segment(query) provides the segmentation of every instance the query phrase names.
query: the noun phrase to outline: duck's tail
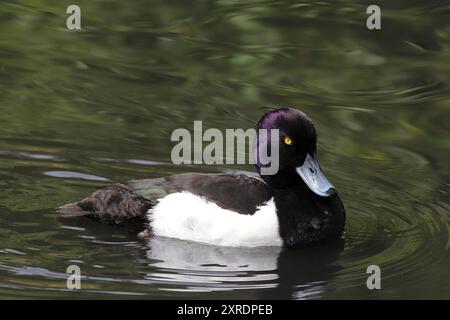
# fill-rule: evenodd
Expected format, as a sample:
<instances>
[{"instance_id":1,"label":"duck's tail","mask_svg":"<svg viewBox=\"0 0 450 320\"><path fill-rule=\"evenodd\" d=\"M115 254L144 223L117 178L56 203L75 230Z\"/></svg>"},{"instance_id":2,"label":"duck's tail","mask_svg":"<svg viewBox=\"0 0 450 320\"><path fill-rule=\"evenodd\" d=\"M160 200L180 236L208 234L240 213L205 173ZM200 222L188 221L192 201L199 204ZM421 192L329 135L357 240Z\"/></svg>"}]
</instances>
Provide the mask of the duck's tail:
<instances>
[{"instance_id":1,"label":"duck's tail","mask_svg":"<svg viewBox=\"0 0 450 320\"><path fill-rule=\"evenodd\" d=\"M121 224L128 222L145 222L147 212L155 203L151 200L145 198L140 195L136 194L132 188L126 185L117 183L107 186L96 191L92 194L79 202L66 204L56 210L64 216L86 216L107 223Z\"/></svg>"}]
</instances>

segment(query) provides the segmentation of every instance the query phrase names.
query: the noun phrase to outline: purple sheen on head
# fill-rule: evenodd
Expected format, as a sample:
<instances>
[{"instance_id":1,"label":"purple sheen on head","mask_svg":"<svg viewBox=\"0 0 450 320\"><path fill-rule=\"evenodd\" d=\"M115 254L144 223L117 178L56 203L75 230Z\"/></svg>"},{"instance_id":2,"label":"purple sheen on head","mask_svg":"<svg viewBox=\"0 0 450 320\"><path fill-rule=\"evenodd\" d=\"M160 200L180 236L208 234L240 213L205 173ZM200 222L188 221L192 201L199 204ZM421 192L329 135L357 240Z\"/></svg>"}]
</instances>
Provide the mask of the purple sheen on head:
<instances>
[{"instance_id":1,"label":"purple sheen on head","mask_svg":"<svg viewBox=\"0 0 450 320\"><path fill-rule=\"evenodd\" d=\"M298 132L300 132L303 139L306 140L310 140L310 144L315 148L316 138L315 128L311 119L304 113L294 108L285 107L283 108L275 109L263 115L257 126L258 131L256 136L256 140L254 144L254 151L253 153L255 166L258 171L264 166L258 159L258 153L261 147L266 148L266 144L269 143L269 146L264 150L268 150L270 155L270 139L271 141L270 129L280 129L280 138L283 134L290 134L289 132L293 129ZM267 129L267 135L264 134L259 138L259 129Z\"/></svg>"},{"instance_id":2,"label":"purple sheen on head","mask_svg":"<svg viewBox=\"0 0 450 320\"><path fill-rule=\"evenodd\" d=\"M269 156L271 151L270 145L271 137L271 131L270 129L264 130L266 128L258 128L256 136L256 140L254 144L254 148L253 152L254 162L257 169L258 173L260 173L260 168L266 165L260 161L260 154L259 152L265 153Z\"/></svg>"},{"instance_id":3,"label":"purple sheen on head","mask_svg":"<svg viewBox=\"0 0 450 320\"><path fill-rule=\"evenodd\" d=\"M282 130L279 126L281 121L292 122L299 121L304 121L310 123L312 126L312 120L304 113L296 109L288 107L283 108L275 109L263 115L258 124L258 129L269 129L274 128Z\"/></svg>"},{"instance_id":4,"label":"purple sheen on head","mask_svg":"<svg viewBox=\"0 0 450 320\"><path fill-rule=\"evenodd\" d=\"M257 131L256 140L254 144L254 153L253 151L254 163L259 174L261 168L266 165L260 161L259 152L266 152L270 155L271 150L270 146L271 136L271 129L281 129L276 125L280 117L284 117L287 119L292 118L295 112L289 112L291 108L279 108L281 109L276 109L264 114L258 123L257 127ZM298 111L299 110L291 109L294 111ZM265 129L267 130L260 130Z\"/></svg>"}]
</instances>

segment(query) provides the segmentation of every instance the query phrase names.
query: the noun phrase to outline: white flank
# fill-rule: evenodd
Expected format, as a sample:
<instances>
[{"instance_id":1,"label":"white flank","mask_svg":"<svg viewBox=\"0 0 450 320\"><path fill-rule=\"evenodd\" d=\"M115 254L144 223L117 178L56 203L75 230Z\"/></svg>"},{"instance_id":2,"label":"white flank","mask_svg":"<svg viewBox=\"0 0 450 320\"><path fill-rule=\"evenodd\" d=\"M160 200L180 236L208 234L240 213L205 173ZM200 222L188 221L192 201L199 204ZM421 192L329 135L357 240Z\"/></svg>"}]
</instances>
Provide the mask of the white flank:
<instances>
[{"instance_id":1,"label":"white flank","mask_svg":"<svg viewBox=\"0 0 450 320\"><path fill-rule=\"evenodd\" d=\"M189 192L180 192L171 194L159 200L158 204L149 210L148 216L153 233L156 235L217 245L221 246L244 247L271 246L282 246L282 241L279 232L279 223L273 198L259 207L253 215L245 215L221 208L216 204Z\"/></svg>"}]
</instances>

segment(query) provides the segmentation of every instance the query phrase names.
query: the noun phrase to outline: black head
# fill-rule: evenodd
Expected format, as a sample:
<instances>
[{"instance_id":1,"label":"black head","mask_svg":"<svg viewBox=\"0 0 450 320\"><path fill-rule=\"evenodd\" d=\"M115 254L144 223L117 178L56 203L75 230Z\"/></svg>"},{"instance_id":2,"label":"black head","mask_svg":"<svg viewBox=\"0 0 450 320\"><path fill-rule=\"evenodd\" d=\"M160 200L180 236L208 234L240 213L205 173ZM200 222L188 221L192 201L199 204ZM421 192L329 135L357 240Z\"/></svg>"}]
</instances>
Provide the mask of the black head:
<instances>
[{"instance_id":1,"label":"black head","mask_svg":"<svg viewBox=\"0 0 450 320\"><path fill-rule=\"evenodd\" d=\"M274 174L265 174L262 169L266 166L259 161L256 161L256 167L262 178L273 187L282 188L288 187L294 184L306 184L310 190L320 196L328 196L334 193L334 188L324 176L316 159L316 144L317 140L315 127L312 121L305 113L293 108L282 108L271 111L265 114L258 123L258 129L267 129L269 134L267 139L257 138L255 154L257 154L262 147L266 145L270 155L273 157L270 153L274 150L273 143L278 143L278 171ZM278 139L271 139L270 129L277 129L279 134Z\"/></svg>"}]
</instances>

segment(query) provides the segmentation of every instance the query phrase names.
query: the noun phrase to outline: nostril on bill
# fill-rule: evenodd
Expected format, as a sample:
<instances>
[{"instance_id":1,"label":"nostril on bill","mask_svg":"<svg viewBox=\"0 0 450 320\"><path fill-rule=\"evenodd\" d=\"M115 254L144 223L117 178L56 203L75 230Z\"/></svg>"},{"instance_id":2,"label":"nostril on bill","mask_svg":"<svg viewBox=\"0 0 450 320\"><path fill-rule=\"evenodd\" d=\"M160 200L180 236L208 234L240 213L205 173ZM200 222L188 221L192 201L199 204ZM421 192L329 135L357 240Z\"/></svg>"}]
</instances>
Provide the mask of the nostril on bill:
<instances>
[{"instance_id":1,"label":"nostril on bill","mask_svg":"<svg viewBox=\"0 0 450 320\"><path fill-rule=\"evenodd\" d=\"M328 196L335 196L333 195L337 194L337 190L334 188L330 188L327 192Z\"/></svg>"}]
</instances>

